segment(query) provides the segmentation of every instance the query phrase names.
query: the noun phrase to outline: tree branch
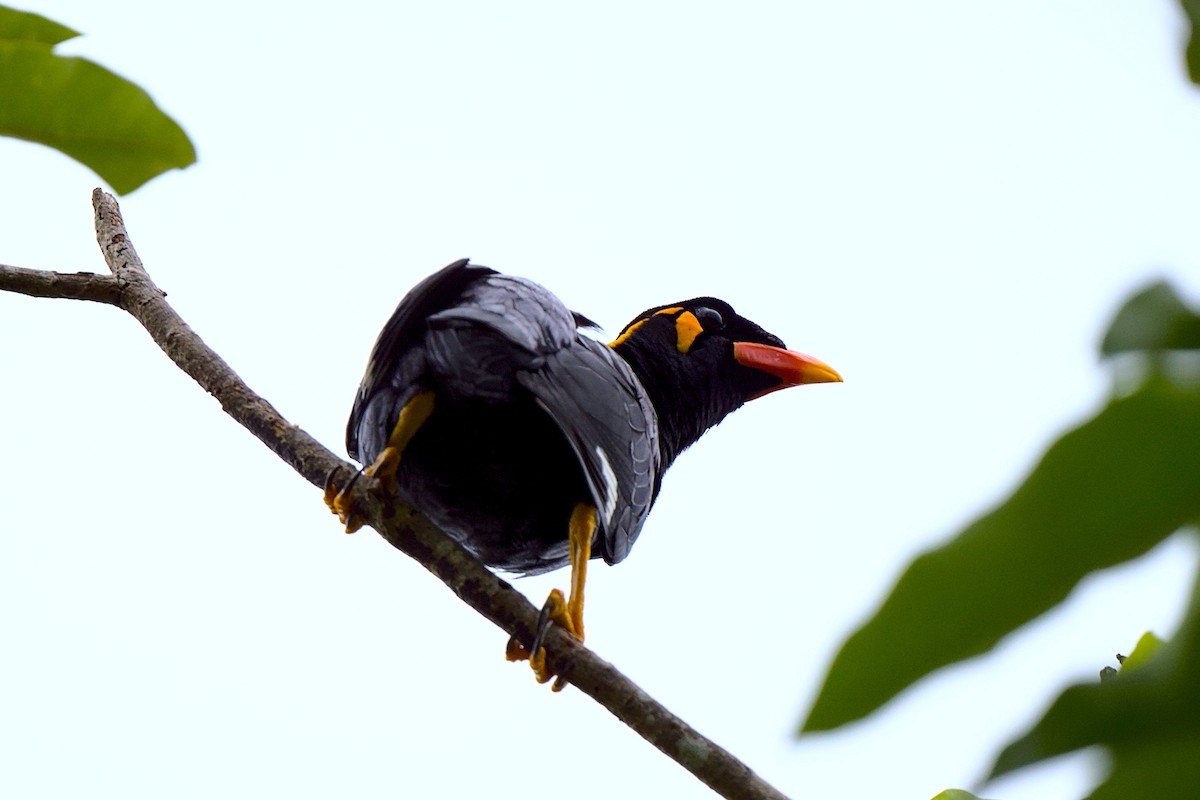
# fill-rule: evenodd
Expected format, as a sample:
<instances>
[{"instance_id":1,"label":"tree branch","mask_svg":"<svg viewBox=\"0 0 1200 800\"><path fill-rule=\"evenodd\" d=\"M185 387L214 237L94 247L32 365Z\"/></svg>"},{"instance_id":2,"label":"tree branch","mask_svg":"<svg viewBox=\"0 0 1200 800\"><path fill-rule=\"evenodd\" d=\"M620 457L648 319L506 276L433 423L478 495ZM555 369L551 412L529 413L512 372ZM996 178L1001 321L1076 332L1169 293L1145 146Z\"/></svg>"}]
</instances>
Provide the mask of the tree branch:
<instances>
[{"instance_id":1,"label":"tree branch","mask_svg":"<svg viewBox=\"0 0 1200 800\"><path fill-rule=\"evenodd\" d=\"M93 192L97 238L112 275L54 273L0 265L0 289L40 297L79 299L118 305L135 317L172 361L219 401L223 409L314 485L322 487L330 476L344 486L356 469L333 454L303 430L287 421L267 402L247 387L228 365L174 312L143 266L128 236L115 199L98 189ZM601 704L634 730L725 798L784 798L735 757L691 728L616 670L556 625L545 639L548 659L555 672ZM472 608L527 645L531 644L539 610L421 515L380 491L377 482L360 477L355 510L390 543L425 566Z\"/></svg>"},{"instance_id":2,"label":"tree branch","mask_svg":"<svg viewBox=\"0 0 1200 800\"><path fill-rule=\"evenodd\" d=\"M76 273L65 273L28 269L0 264L0 288L35 297L80 299L116 305L120 305L121 284L113 277L84 272Z\"/></svg>"}]
</instances>

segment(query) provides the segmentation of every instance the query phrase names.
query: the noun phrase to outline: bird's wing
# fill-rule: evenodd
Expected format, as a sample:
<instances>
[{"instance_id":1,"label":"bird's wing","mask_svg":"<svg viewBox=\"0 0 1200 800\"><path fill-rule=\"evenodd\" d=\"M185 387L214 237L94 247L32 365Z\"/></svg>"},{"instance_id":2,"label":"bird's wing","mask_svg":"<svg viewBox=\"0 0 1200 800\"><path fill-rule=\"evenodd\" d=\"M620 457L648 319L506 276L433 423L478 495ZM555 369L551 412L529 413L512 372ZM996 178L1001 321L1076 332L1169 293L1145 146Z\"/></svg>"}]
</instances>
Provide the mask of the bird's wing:
<instances>
[{"instance_id":1,"label":"bird's wing","mask_svg":"<svg viewBox=\"0 0 1200 800\"><path fill-rule=\"evenodd\" d=\"M497 273L468 286L458 304L430 317L425 351L441 389L483 399L510 400L518 385L532 393L541 407L552 417L571 445L583 469L599 517L601 553L610 564L623 559L640 530L654 498L659 460L657 417L643 388L627 363L610 348L577 333L578 315L568 310L556 296L535 282Z\"/></svg>"},{"instance_id":2,"label":"bird's wing","mask_svg":"<svg viewBox=\"0 0 1200 800\"><path fill-rule=\"evenodd\" d=\"M347 448L363 464L382 450L398 412L418 389L425 373L436 373L438 390L485 400L510 400L519 386L530 392L563 432L583 468L597 510L602 556L611 564L623 559L637 536L653 502L659 461L657 417L640 383L627 364L612 349L577 333L577 322L591 322L570 311L550 292L534 282L469 265L464 259L443 269L416 286L401 302L376 343L347 428Z\"/></svg>"},{"instance_id":3,"label":"bird's wing","mask_svg":"<svg viewBox=\"0 0 1200 800\"><path fill-rule=\"evenodd\" d=\"M467 288L481 279L498 273L486 267L470 265L465 258L451 264L423 280L403 298L381 332L372 351L348 421L346 443L349 455L362 463L368 462L382 449L391 426L388 422L418 389L415 382L425 368L423 348L419 347L425 336L429 317L459 302ZM383 441L373 441L382 434Z\"/></svg>"},{"instance_id":4,"label":"bird's wing","mask_svg":"<svg viewBox=\"0 0 1200 800\"><path fill-rule=\"evenodd\" d=\"M465 288L456 304L428 317L429 327L434 330L475 327L491 332L497 349L514 351L514 357L519 361L526 357L550 354L570 345L575 336L576 326L575 317L556 296L538 284L523 278L495 273L483 280L475 282Z\"/></svg>"},{"instance_id":5,"label":"bird's wing","mask_svg":"<svg viewBox=\"0 0 1200 800\"><path fill-rule=\"evenodd\" d=\"M520 386L531 393L568 439L582 467L597 511L600 530L601 553L610 564L622 560L639 532L653 500L659 457L657 418L645 392L626 362L611 349L577 333L580 316L568 310L557 297L540 285L521 278L497 274L469 285L458 304L429 318L426 350L431 368L438 373L439 389L480 399L511 400Z\"/></svg>"},{"instance_id":6,"label":"bird's wing","mask_svg":"<svg viewBox=\"0 0 1200 800\"><path fill-rule=\"evenodd\" d=\"M627 364L609 347L577 334L572 345L549 356L543 369L519 373L519 382L531 391L566 436L583 467L597 510L597 521L600 528L600 555L612 565L626 557L653 503L659 460L657 417L643 388Z\"/></svg>"}]
</instances>

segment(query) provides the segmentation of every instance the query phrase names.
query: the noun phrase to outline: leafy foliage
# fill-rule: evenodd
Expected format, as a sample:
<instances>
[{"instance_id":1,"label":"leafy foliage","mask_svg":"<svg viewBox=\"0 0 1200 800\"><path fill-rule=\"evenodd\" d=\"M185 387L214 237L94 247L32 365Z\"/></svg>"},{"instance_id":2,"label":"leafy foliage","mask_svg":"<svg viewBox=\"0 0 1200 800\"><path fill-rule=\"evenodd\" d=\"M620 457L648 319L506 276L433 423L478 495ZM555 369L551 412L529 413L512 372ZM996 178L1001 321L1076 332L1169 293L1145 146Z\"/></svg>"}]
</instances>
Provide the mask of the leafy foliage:
<instances>
[{"instance_id":1,"label":"leafy foliage","mask_svg":"<svg viewBox=\"0 0 1200 800\"><path fill-rule=\"evenodd\" d=\"M1107 745L1113 754L1113 772L1091 798L1153 797L1160 800L1193 798L1200 783L1200 687L1195 680L1200 671L1200 582L1197 583L1185 621L1174 641L1160 644L1154 636L1145 636L1114 678L1103 683L1075 685L1065 690L1030 731L1006 747L993 766L992 777L1076 749L1096 744Z\"/></svg>"},{"instance_id":2,"label":"leafy foliage","mask_svg":"<svg viewBox=\"0 0 1200 800\"><path fill-rule=\"evenodd\" d=\"M39 15L0 6L0 134L48 145L88 166L120 193L128 193L168 169L185 167L196 161L193 145L178 124L159 109L144 90L87 59L54 55L54 46L78 35L75 31Z\"/></svg>"},{"instance_id":3,"label":"leafy foliage","mask_svg":"<svg viewBox=\"0 0 1200 800\"><path fill-rule=\"evenodd\" d=\"M1200 386L1183 371L1172 371L1159 355L1167 348L1200 358L1200 319L1167 284L1156 283L1130 297L1117 314L1102 344L1103 355L1136 353L1147 365L1145 381L1129 395L1113 399L1101 412L1053 444L1033 472L1008 500L964 529L954 540L915 559L876 614L848 639L834 661L803 730L827 730L869 714L912 683L940 667L987 651L1006 635L1055 605L1086 575L1140 555L1177 530L1200 520ZM1200 622L1200 581L1178 636L1161 646L1153 635L1144 638L1113 680L1069 687L1031 731L1007 747L996 762L993 776L1081 747L1103 744L1113 753L1114 772L1093 798L1136 796L1191 797L1200 782Z\"/></svg>"},{"instance_id":4,"label":"leafy foliage","mask_svg":"<svg viewBox=\"0 0 1200 800\"><path fill-rule=\"evenodd\" d=\"M1088 574L1141 555L1200 513L1200 391L1160 379L1149 382L1131 396L1114 400L1106 409L1053 445L1023 485L1000 507L971 524L958 537L913 562L875 616L845 643L804 726L808 731L829 729L866 715L919 678L943 666L987 651L1006 635L1056 605Z\"/></svg>"}]
</instances>

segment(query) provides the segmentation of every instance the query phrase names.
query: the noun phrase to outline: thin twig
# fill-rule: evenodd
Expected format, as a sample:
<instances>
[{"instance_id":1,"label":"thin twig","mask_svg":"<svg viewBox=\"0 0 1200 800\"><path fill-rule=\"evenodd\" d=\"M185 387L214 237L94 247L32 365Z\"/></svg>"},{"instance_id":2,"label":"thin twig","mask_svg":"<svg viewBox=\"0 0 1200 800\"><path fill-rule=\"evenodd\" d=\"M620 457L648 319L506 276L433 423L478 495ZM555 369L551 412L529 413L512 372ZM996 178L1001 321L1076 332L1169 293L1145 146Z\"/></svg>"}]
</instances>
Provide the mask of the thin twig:
<instances>
[{"instance_id":1,"label":"thin twig","mask_svg":"<svg viewBox=\"0 0 1200 800\"><path fill-rule=\"evenodd\" d=\"M83 272L77 273L62 273L16 267L0 264L0 286L6 290L35 297L80 299L116 305L120 305L120 284L114 277Z\"/></svg>"},{"instance_id":2,"label":"thin twig","mask_svg":"<svg viewBox=\"0 0 1200 800\"><path fill-rule=\"evenodd\" d=\"M115 199L98 189L93 193L97 238L113 276L57 273L0 266L0 289L37 296L93 300L118 305L136 317L163 351L221 403L223 409L314 485L321 487L330 475L343 484L354 472L353 466L337 457L304 431L286 421L271 405L249 389L225 362L176 314L145 270L128 237ZM556 626L544 641L553 670L599 703L723 797L755 799L785 797L732 755L694 730L603 660ZM415 511L386 496L372 479L362 479L355 510L390 543L424 565L475 610L527 645L532 641L538 611L529 601Z\"/></svg>"}]
</instances>

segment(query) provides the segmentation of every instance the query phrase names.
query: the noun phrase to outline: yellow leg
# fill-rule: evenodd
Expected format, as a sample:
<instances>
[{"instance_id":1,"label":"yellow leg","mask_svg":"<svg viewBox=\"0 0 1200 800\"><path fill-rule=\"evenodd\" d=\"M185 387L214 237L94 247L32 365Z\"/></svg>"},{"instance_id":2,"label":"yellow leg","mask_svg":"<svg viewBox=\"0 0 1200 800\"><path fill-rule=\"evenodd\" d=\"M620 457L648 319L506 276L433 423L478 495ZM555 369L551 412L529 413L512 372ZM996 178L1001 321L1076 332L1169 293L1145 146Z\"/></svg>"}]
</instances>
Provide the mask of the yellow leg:
<instances>
[{"instance_id":1,"label":"yellow leg","mask_svg":"<svg viewBox=\"0 0 1200 800\"><path fill-rule=\"evenodd\" d=\"M416 394L404 405L392 430L387 444L371 465L364 470L363 474L379 479L388 493L394 493L396 488L395 476L404 450L412 438L433 412L434 404L434 392L424 391ZM352 533L361 527L362 521L355 517L352 507L352 496L353 482L336 494L331 483L325 487L325 503L345 526L347 533Z\"/></svg>"},{"instance_id":2,"label":"yellow leg","mask_svg":"<svg viewBox=\"0 0 1200 800\"><path fill-rule=\"evenodd\" d=\"M570 596L566 610L570 618L569 628L581 642L584 638L583 610L584 606L584 589L588 565L591 555L591 546L596 528L595 507L588 504L578 504L574 510L570 522L569 544L571 560L571 579Z\"/></svg>"},{"instance_id":3,"label":"yellow leg","mask_svg":"<svg viewBox=\"0 0 1200 800\"><path fill-rule=\"evenodd\" d=\"M592 540L596 529L595 506L581 502L573 511L569 525L569 549L571 569L570 600L565 599L562 592L557 589L552 590L543 607L532 653L514 640L510 640L506 652L506 658L511 661L529 659L538 683L545 683L555 675L545 664L545 648L540 646L540 640L549 624L555 623L563 627L580 641L584 640L583 610L587 565L590 558ZM551 688L559 692L567 683L560 677Z\"/></svg>"}]
</instances>

